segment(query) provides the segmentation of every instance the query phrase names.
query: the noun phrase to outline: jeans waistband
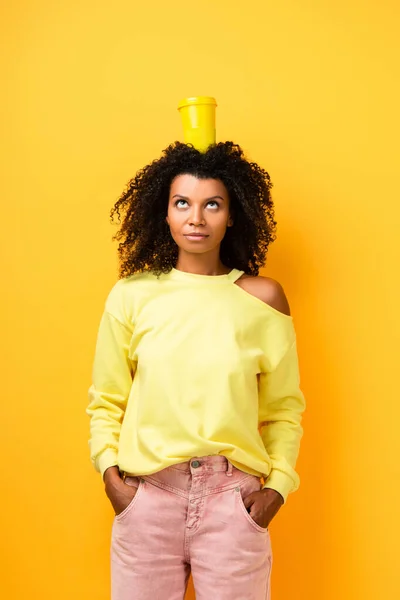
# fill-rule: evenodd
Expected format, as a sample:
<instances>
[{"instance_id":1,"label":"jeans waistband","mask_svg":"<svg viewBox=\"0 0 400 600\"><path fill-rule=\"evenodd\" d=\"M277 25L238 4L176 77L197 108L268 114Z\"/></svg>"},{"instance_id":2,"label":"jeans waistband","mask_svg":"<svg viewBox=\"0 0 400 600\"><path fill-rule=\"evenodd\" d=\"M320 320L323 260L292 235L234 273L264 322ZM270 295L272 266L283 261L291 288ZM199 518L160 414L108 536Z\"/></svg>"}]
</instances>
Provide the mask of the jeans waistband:
<instances>
[{"instance_id":1,"label":"jeans waistband","mask_svg":"<svg viewBox=\"0 0 400 600\"><path fill-rule=\"evenodd\" d=\"M147 475L139 476L142 481L150 483L164 489L168 490L181 496L186 497L190 494L196 496L206 495L217 491L221 491L235 487L248 478L260 479L255 476L250 475L236 468L225 457L218 455L214 456L195 457L190 460L167 467L153 474ZM133 477L130 475L126 475L127 481Z\"/></svg>"},{"instance_id":2,"label":"jeans waistband","mask_svg":"<svg viewBox=\"0 0 400 600\"><path fill-rule=\"evenodd\" d=\"M226 457L219 455L215 455L211 456L195 457L190 460L170 466L169 469L177 470L192 474L194 476L206 473L219 472L226 472L227 476L232 476L233 466Z\"/></svg>"}]
</instances>

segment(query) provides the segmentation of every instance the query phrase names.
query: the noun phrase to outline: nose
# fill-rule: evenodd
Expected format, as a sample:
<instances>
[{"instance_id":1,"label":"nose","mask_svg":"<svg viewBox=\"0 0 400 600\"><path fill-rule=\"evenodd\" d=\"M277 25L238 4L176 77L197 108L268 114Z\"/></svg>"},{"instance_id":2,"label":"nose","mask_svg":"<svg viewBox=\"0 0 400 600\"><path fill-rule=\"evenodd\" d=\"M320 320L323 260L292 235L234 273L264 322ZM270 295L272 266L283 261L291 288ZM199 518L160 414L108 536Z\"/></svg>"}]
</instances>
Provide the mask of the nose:
<instances>
[{"instance_id":1,"label":"nose","mask_svg":"<svg viewBox=\"0 0 400 600\"><path fill-rule=\"evenodd\" d=\"M196 208L194 207L189 217L189 224L192 226L196 227L200 225L205 225L205 221L204 216L200 207Z\"/></svg>"}]
</instances>

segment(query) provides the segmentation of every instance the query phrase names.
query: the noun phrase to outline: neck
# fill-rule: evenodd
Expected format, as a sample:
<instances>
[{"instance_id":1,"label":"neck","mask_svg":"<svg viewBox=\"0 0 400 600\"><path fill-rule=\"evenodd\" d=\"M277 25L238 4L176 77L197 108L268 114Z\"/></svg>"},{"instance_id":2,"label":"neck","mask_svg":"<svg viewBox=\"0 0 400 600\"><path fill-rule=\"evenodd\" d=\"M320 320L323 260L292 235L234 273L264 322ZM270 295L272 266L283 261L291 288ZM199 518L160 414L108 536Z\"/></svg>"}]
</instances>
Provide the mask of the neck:
<instances>
[{"instance_id":1,"label":"neck","mask_svg":"<svg viewBox=\"0 0 400 600\"><path fill-rule=\"evenodd\" d=\"M213 257L206 254L184 254L181 252L178 257L175 269L185 272L202 275L212 276L213 275L223 275L228 273L232 270L224 266L220 259L219 254Z\"/></svg>"}]
</instances>

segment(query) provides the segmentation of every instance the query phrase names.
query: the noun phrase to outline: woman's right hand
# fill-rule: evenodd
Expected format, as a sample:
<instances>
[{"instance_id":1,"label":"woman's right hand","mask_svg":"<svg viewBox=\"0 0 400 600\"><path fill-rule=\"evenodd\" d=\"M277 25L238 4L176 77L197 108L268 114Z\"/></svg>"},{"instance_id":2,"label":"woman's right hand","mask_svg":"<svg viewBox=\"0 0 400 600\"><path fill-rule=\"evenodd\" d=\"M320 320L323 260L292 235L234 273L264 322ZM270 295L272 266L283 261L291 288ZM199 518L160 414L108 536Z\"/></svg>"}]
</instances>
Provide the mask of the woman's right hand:
<instances>
[{"instance_id":1,"label":"woman's right hand","mask_svg":"<svg viewBox=\"0 0 400 600\"><path fill-rule=\"evenodd\" d=\"M136 495L137 488L126 484L121 478L118 467L114 466L107 469L104 474L105 491L113 507L116 516L122 513L128 506Z\"/></svg>"}]
</instances>

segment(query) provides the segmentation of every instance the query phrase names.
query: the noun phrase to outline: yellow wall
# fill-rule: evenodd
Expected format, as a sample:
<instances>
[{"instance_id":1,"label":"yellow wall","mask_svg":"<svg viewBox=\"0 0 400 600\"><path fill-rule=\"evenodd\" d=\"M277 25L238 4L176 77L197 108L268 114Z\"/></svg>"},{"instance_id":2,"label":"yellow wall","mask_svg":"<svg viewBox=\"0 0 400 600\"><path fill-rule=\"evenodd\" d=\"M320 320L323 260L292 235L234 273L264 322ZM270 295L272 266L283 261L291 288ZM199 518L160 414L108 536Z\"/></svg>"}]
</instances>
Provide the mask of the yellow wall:
<instances>
[{"instance_id":1,"label":"yellow wall","mask_svg":"<svg viewBox=\"0 0 400 600\"><path fill-rule=\"evenodd\" d=\"M272 173L280 236L271 253L268 272L285 286L297 324L303 384L309 402L300 465L302 486L273 524L275 563L273 580L274 600L398 599L400 595L398 556L399 520L399 400L393 380L399 374L399 199L398 166L399 130L398 39L400 8L395 0L279 1L204 0L200 3L133 2L22 0L3 6L1 26L2 116L1 180L2 312L2 446L1 539L2 597L9 599L108 600L108 545L112 513L88 458L86 405L96 331L105 296L116 278L116 249L110 241L113 230L108 221L108 211L130 176L182 133L176 103L186 95L207 94L217 97L218 140L234 139Z\"/></svg>"}]
</instances>

